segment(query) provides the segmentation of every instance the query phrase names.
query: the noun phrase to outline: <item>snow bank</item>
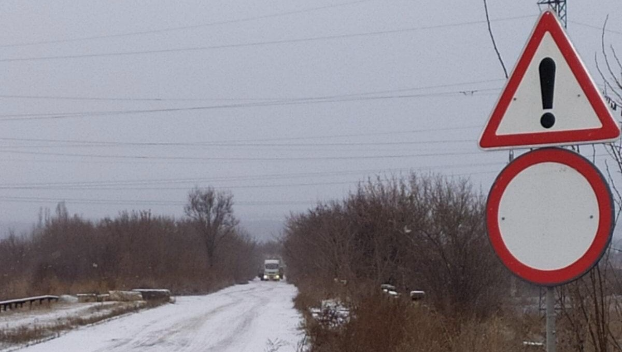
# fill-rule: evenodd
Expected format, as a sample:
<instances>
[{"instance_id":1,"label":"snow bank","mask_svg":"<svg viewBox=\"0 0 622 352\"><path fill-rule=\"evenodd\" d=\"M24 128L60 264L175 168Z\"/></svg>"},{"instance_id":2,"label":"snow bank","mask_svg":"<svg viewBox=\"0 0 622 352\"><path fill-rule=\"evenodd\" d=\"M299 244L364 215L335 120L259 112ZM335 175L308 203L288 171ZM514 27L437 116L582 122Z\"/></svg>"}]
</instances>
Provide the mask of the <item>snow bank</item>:
<instances>
[{"instance_id":1,"label":"snow bank","mask_svg":"<svg viewBox=\"0 0 622 352\"><path fill-rule=\"evenodd\" d=\"M54 340L26 348L23 352L83 352L110 351L114 352L141 351L159 352L180 351L257 352L269 351L288 352L295 352L302 337L298 327L301 321L301 315L294 309L292 300L298 292L294 286L283 282L265 282L255 281L247 285L230 287L206 296L178 297L176 305L167 305L133 314L101 324L72 331Z\"/></svg>"}]
</instances>

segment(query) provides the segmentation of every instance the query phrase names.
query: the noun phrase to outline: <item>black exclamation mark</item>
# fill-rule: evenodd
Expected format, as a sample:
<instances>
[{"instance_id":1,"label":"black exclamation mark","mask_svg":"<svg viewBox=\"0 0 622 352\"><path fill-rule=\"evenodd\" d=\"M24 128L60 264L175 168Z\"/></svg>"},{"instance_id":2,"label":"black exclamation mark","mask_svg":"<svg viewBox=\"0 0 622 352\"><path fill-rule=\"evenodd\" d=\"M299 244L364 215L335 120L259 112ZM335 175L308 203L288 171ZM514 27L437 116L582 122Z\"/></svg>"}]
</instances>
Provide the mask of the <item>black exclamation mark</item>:
<instances>
[{"instance_id":1,"label":"black exclamation mark","mask_svg":"<svg viewBox=\"0 0 622 352\"><path fill-rule=\"evenodd\" d=\"M556 65L553 59L547 57L542 60L539 66L540 83L541 87L542 102L542 106L545 111L553 108L555 77ZM547 112L542 115L540 122L542 126L547 129L551 128L555 123L555 117L551 112Z\"/></svg>"}]
</instances>

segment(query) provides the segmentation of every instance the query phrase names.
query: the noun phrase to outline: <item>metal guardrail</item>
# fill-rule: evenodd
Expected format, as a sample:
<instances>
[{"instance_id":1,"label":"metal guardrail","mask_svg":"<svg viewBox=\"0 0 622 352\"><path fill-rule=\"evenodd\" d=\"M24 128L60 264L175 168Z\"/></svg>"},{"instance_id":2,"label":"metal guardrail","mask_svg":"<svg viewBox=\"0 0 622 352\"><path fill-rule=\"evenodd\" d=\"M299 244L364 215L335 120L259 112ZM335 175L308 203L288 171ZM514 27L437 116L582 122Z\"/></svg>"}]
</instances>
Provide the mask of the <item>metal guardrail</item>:
<instances>
[{"instance_id":1,"label":"metal guardrail","mask_svg":"<svg viewBox=\"0 0 622 352\"><path fill-rule=\"evenodd\" d=\"M0 311L6 311L10 309L23 308L27 303L31 308L37 301L41 306L46 300L48 304L53 301L58 301L60 297L51 295L43 295L45 296L40 296L9 300L4 301L0 301Z\"/></svg>"},{"instance_id":2,"label":"metal guardrail","mask_svg":"<svg viewBox=\"0 0 622 352\"><path fill-rule=\"evenodd\" d=\"M143 299L147 301L169 301L171 298L171 294L170 290L166 289L135 289L131 291L141 294Z\"/></svg>"}]
</instances>

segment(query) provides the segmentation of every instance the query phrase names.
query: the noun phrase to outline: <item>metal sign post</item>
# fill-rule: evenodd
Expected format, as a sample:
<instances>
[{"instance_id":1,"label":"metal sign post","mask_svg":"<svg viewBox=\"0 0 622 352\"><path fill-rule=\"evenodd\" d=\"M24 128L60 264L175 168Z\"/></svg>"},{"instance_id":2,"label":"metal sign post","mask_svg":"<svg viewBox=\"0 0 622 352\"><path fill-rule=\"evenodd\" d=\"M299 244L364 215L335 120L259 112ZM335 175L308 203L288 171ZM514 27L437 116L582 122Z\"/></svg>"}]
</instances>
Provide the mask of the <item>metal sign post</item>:
<instances>
[{"instance_id":1,"label":"metal sign post","mask_svg":"<svg viewBox=\"0 0 622 352\"><path fill-rule=\"evenodd\" d=\"M500 173L491 188L487 199L486 221L489 238L493 248L505 266L523 280L546 287L546 352L556 352L555 307L555 287L579 278L597 264L611 240L614 221L614 205L610 189L606 179L594 164L579 154L559 147L571 145L601 143L614 140L620 137L620 129L568 37L554 12L544 10L480 137L479 146L485 150L525 148L539 148L526 153L511 161Z\"/></svg>"},{"instance_id":2,"label":"metal sign post","mask_svg":"<svg viewBox=\"0 0 622 352\"><path fill-rule=\"evenodd\" d=\"M555 296L555 287L547 287L546 296L546 352L556 352L556 329Z\"/></svg>"}]
</instances>

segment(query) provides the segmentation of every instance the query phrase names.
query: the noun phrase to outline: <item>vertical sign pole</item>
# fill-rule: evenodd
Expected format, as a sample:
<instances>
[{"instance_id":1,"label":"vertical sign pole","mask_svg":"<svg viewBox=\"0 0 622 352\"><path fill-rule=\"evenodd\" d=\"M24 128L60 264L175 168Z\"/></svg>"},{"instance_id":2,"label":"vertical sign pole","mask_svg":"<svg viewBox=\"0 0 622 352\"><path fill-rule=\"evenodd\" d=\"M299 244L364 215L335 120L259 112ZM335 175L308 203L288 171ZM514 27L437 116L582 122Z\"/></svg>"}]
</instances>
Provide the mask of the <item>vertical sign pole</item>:
<instances>
[{"instance_id":1,"label":"vertical sign pole","mask_svg":"<svg viewBox=\"0 0 622 352\"><path fill-rule=\"evenodd\" d=\"M555 321L556 317L555 310L555 287L547 287L546 298L546 352L556 352L556 340Z\"/></svg>"},{"instance_id":2,"label":"vertical sign pole","mask_svg":"<svg viewBox=\"0 0 622 352\"><path fill-rule=\"evenodd\" d=\"M556 352L556 335L555 318L556 320L555 311L555 296L554 287L547 287L547 308L546 312L547 346L547 352ZM554 9L555 9L558 16L562 21L565 29L567 27L566 0L555 0L556 2ZM564 304L563 300L560 304Z\"/></svg>"},{"instance_id":3,"label":"vertical sign pole","mask_svg":"<svg viewBox=\"0 0 622 352\"><path fill-rule=\"evenodd\" d=\"M556 352L556 343L555 318L556 320L555 311L555 302L554 287L547 287L546 300L546 352ZM563 24L565 29L567 25L566 4L566 0L546 0L551 8L557 13ZM541 0L539 4L545 3L545 1Z\"/></svg>"}]
</instances>

